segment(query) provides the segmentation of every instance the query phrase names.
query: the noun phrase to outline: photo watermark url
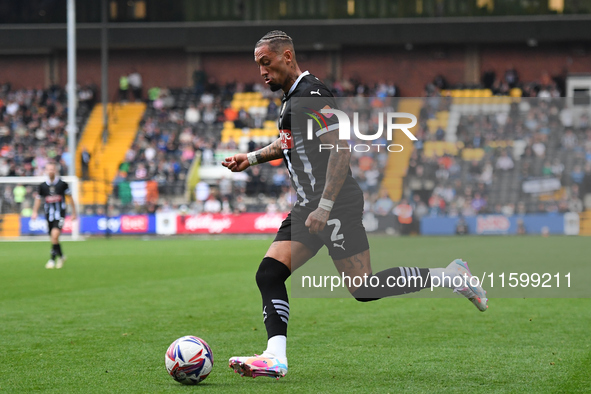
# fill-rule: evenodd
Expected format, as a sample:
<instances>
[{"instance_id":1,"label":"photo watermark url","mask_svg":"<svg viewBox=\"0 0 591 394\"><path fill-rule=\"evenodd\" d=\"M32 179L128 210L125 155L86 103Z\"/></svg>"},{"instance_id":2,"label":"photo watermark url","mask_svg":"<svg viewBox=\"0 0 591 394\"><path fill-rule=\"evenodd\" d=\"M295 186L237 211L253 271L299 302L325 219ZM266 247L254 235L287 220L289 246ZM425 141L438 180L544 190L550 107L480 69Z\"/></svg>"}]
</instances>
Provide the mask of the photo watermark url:
<instances>
[{"instance_id":1,"label":"photo watermark url","mask_svg":"<svg viewBox=\"0 0 591 394\"><path fill-rule=\"evenodd\" d=\"M485 272L481 277L466 275L450 275L444 274L436 276L427 275L426 277L418 276L388 276L382 284L379 277L365 274L361 276L349 276L344 273L340 275L305 275L301 277L301 288L330 288L331 292L339 288L357 288L361 287L382 288L386 287L411 288L428 288L432 291L438 287L454 288L486 286L490 288L499 287L503 288L508 287L558 288L562 287L571 288L571 277L570 272L564 274L556 273L507 273L503 272L499 274Z\"/></svg>"}]
</instances>

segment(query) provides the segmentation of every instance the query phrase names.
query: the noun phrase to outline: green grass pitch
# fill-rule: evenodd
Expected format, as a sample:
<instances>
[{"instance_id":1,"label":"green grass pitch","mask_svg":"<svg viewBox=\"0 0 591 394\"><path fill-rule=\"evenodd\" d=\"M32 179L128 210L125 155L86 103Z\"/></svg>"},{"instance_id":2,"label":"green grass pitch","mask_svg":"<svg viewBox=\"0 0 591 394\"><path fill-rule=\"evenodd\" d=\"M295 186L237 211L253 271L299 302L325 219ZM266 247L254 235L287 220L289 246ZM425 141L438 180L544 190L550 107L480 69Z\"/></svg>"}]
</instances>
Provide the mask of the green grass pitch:
<instances>
[{"instance_id":1,"label":"green grass pitch","mask_svg":"<svg viewBox=\"0 0 591 394\"><path fill-rule=\"evenodd\" d=\"M261 314L260 297L254 281L254 273L271 239L241 238L187 238L155 239L117 238L108 240L96 239L62 245L70 258L63 270L44 270L49 251L49 243L0 243L0 392L20 393L38 391L61 393L244 392L344 393L491 392L587 392L591 391L591 299L490 299L488 312L481 313L462 297L438 299L388 299L363 304L351 299L291 299L291 318L288 337L289 374L281 380L241 378L227 367L228 357L264 351L266 337ZM473 271L482 271L482 265L493 259L538 259L541 265L559 267L562 261L576 260L591 264L591 241L581 237L513 237L423 238L390 238L392 265L443 266L457 256L470 261ZM202 337L211 345L216 363L210 376L199 386L183 386L172 380L164 368L164 354L170 343L178 337L192 334Z\"/></svg>"}]
</instances>

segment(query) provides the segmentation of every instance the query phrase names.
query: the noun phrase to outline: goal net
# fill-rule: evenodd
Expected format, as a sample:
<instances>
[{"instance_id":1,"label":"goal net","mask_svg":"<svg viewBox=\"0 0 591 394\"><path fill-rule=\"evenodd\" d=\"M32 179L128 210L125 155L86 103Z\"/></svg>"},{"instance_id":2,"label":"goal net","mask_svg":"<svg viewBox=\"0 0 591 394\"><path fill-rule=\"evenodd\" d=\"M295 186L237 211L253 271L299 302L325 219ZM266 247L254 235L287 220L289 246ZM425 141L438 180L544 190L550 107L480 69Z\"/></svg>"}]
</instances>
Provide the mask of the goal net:
<instances>
[{"instance_id":1,"label":"goal net","mask_svg":"<svg viewBox=\"0 0 591 394\"><path fill-rule=\"evenodd\" d=\"M47 224L44 213L40 210L36 220L31 219L32 210L35 197L37 195L38 185L47 179L43 176L35 176L33 177L0 177L0 239L9 239L43 235L47 235ZM70 208L68 203L68 209L62 233L67 236L71 236L72 241L80 239L79 226L79 221L72 221L70 217ZM62 176L61 179L68 183L77 212L80 213L79 205L79 179L74 176Z\"/></svg>"}]
</instances>

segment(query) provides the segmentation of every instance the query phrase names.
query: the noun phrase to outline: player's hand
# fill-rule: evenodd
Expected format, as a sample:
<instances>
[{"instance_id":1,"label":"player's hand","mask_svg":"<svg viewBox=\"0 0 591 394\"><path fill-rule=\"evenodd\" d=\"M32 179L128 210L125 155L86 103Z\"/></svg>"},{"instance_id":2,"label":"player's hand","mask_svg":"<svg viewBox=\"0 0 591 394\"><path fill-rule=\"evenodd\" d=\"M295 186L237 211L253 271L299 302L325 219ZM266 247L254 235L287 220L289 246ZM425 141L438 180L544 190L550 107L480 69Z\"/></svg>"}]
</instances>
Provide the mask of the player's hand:
<instances>
[{"instance_id":1,"label":"player's hand","mask_svg":"<svg viewBox=\"0 0 591 394\"><path fill-rule=\"evenodd\" d=\"M76 214L71 214L71 221L76 221L78 219Z\"/></svg>"},{"instance_id":2,"label":"player's hand","mask_svg":"<svg viewBox=\"0 0 591 394\"><path fill-rule=\"evenodd\" d=\"M316 234L322 231L326 225L328 219L330 214L330 212L322 208L318 207L317 209L310 213L308 217L305 222L305 226L309 228L309 232L312 234Z\"/></svg>"},{"instance_id":3,"label":"player's hand","mask_svg":"<svg viewBox=\"0 0 591 394\"><path fill-rule=\"evenodd\" d=\"M226 158L221 164L228 169L233 172L240 172L246 170L250 165L247 158L247 154L237 154L233 156Z\"/></svg>"},{"instance_id":4,"label":"player's hand","mask_svg":"<svg viewBox=\"0 0 591 394\"><path fill-rule=\"evenodd\" d=\"M38 215L38 213L34 211L33 211L31 215L31 220L36 220Z\"/></svg>"}]
</instances>

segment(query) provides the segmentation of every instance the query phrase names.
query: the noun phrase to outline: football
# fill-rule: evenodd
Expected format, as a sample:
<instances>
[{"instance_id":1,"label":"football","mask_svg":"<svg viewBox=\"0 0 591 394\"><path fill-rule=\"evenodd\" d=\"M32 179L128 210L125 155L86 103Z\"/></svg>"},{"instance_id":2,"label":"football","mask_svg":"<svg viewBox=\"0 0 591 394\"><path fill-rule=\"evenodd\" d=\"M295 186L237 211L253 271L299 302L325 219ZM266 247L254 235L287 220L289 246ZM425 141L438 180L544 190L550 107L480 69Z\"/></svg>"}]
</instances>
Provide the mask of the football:
<instances>
[{"instance_id":1,"label":"football","mask_svg":"<svg viewBox=\"0 0 591 394\"><path fill-rule=\"evenodd\" d=\"M204 380L211 372L213 365L213 354L208 344L202 339L195 336L184 336L172 342L167 351L165 357L165 363L168 373L177 381L183 384L190 385L194 385Z\"/></svg>"}]
</instances>

